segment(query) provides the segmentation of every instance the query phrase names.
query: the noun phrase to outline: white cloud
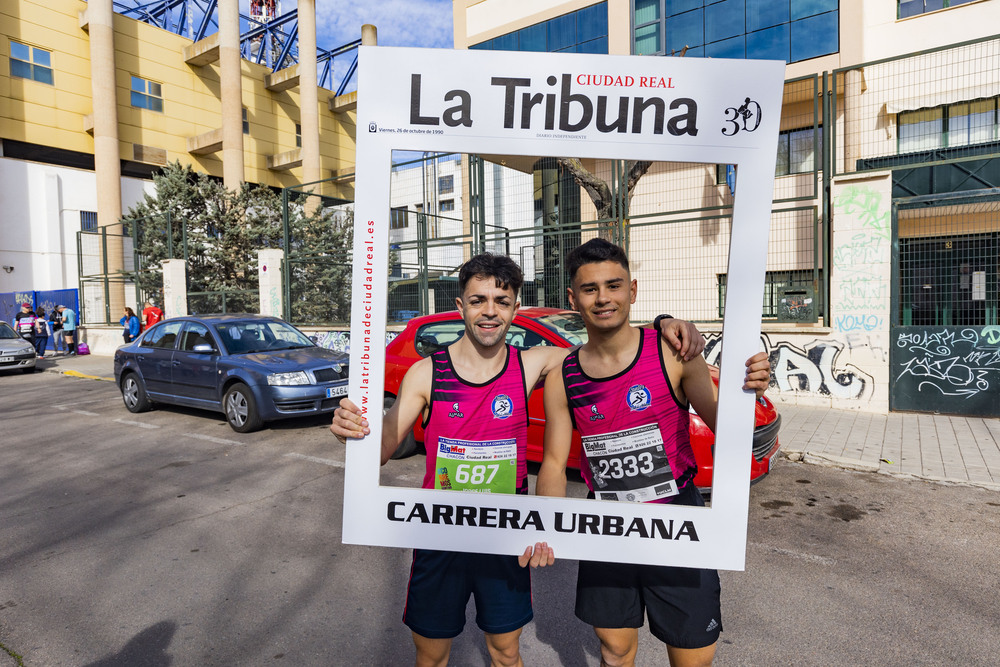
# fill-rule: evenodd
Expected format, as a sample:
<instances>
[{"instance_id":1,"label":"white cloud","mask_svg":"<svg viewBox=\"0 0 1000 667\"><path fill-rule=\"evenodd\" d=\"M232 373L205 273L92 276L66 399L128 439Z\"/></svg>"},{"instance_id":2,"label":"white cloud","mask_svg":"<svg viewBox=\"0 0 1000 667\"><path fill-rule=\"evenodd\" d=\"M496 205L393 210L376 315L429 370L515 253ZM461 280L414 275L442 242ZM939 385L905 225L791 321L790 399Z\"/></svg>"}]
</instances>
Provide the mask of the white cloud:
<instances>
[{"instance_id":1,"label":"white cloud","mask_svg":"<svg viewBox=\"0 0 1000 667\"><path fill-rule=\"evenodd\" d=\"M317 43L322 48L332 49L361 37L361 25L368 23L373 24L378 28L378 44L385 46L409 46L439 48L452 48L453 42L452 1L445 0L316 0L317 26ZM284 12L289 10L282 3Z\"/></svg>"}]
</instances>

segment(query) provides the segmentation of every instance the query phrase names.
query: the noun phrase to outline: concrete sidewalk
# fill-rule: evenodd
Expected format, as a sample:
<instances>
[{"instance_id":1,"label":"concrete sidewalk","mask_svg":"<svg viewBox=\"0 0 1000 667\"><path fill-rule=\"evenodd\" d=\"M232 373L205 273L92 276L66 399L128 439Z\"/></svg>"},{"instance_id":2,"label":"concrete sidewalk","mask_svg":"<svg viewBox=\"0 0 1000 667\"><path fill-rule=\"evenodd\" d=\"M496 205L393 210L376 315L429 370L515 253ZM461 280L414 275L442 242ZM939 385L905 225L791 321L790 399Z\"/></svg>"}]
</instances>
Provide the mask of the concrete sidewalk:
<instances>
[{"instance_id":1,"label":"concrete sidewalk","mask_svg":"<svg viewBox=\"0 0 1000 667\"><path fill-rule=\"evenodd\" d=\"M905 413L876 414L857 411L778 404L783 421L779 438L786 458L817 464L950 483L970 485L1000 491L1000 419ZM57 356L38 361L38 369L101 380L114 380L113 358L109 356L86 355L73 357Z\"/></svg>"}]
</instances>

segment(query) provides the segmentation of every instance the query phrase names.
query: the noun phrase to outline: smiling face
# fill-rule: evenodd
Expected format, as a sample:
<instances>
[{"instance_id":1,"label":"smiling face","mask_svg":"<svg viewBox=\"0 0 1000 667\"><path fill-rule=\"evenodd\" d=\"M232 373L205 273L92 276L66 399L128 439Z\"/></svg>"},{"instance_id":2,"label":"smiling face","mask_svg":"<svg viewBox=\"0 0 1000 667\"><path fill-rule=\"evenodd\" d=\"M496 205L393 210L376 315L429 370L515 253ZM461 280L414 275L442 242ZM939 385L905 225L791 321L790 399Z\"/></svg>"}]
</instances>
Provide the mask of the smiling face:
<instances>
[{"instance_id":1,"label":"smiling face","mask_svg":"<svg viewBox=\"0 0 1000 667\"><path fill-rule=\"evenodd\" d=\"M507 332L520 305L512 288L497 287L495 277L473 276L466 284L462 297L456 299L456 304L463 317L467 333L475 343L487 349L504 343Z\"/></svg>"},{"instance_id":2,"label":"smiling face","mask_svg":"<svg viewBox=\"0 0 1000 667\"><path fill-rule=\"evenodd\" d=\"M630 278L629 271L619 263L614 261L589 262L581 265L574 275L568 294L572 307L580 313L589 332L612 331L628 324L630 307L636 300L636 281Z\"/></svg>"}]
</instances>

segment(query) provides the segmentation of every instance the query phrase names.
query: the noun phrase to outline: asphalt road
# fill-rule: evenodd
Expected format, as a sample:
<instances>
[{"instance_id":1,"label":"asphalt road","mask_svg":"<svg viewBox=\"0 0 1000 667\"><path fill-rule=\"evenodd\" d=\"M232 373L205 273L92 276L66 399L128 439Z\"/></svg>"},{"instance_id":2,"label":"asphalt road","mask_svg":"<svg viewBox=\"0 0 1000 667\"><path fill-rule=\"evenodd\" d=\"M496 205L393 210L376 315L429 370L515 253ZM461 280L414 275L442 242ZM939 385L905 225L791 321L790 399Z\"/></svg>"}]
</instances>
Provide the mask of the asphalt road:
<instances>
[{"instance_id":1,"label":"asphalt road","mask_svg":"<svg viewBox=\"0 0 1000 667\"><path fill-rule=\"evenodd\" d=\"M413 647L400 618L410 554L402 550L341 545L342 451L321 419L282 423L252 435L234 434L219 415L170 407L135 416L126 412L112 383L45 374L0 376L0 645L22 656L26 666L307 665L412 665ZM810 466L782 461L769 478L752 488L747 572L723 572L724 624L716 665L997 665L1000 657L1000 493ZM590 629L572 617L575 562L563 561L533 577L536 620L525 629L521 650L527 665L598 665L596 641ZM455 642L452 665L488 665L471 609L466 632ZM384 467L384 482L417 485L422 472L423 456ZM643 629L639 665L666 665L665 650ZM16 663L0 650L0 667Z\"/></svg>"}]
</instances>

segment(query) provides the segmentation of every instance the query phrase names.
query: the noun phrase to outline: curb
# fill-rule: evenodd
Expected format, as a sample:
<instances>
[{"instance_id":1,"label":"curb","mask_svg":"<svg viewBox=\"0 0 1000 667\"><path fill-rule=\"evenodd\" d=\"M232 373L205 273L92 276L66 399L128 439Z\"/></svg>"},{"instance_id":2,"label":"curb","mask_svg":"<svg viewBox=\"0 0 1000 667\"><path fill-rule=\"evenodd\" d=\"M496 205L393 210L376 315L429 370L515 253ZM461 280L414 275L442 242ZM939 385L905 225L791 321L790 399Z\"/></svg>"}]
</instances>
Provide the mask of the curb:
<instances>
[{"instance_id":1,"label":"curb","mask_svg":"<svg viewBox=\"0 0 1000 667\"><path fill-rule=\"evenodd\" d=\"M40 368L36 371L62 374L67 376L102 381L115 382L114 378L100 376L87 374L74 370L62 370L57 367L52 368Z\"/></svg>"},{"instance_id":2,"label":"curb","mask_svg":"<svg viewBox=\"0 0 1000 667\"><path fill-rule=\"evenodd\" d=\"M95 380L104 381L114 382L114 379L100 376L92 375L85 374L78 371L70 370L64 371L57 371L60 373L68 376L89 379Z\"/></svg>"},{"instance_id":3,"label":"curb","mask_svg":"<svg viewBox=\"0 0 1000 667\"><path fill-rule=\"evenodd\" d=\"M923 481L947 485L979 488L990 491L1000 492L1000 483L968 480L961 480L930 475L922 475L911 473L904 473L881 469L879 465L865 462L861 460L797 450L784 450L780 452L790 461L863 472L882 474L900 479L915 481Z\"/></svg>"}]
</instances>

